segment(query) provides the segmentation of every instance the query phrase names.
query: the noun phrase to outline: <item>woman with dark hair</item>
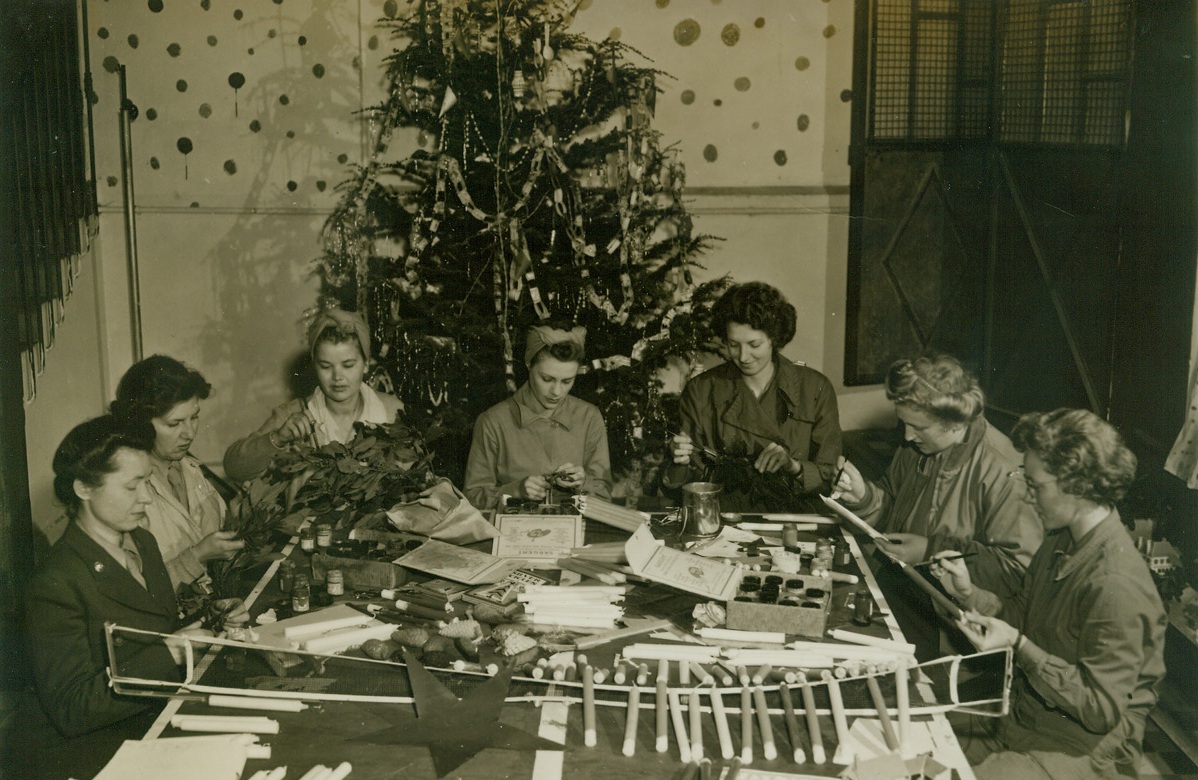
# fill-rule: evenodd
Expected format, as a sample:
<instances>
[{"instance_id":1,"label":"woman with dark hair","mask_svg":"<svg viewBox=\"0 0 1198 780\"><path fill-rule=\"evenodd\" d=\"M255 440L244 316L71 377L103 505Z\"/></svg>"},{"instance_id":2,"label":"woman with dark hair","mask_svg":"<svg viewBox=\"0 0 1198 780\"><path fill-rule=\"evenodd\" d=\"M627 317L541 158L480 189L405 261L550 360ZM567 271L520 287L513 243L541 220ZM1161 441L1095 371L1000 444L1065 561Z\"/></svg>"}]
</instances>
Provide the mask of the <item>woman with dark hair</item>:
<instances>
[{"instance_id":1,"label":"woman with dark hair","mask_svg":"<svg viewBox=\"0 0 1198 780\"><path fill-rule=\"evenodd\" d=\"M979 650L1012 648L1015 666L1010 715L998 721L975 724L964 746L978 778L1050 779L1135 777L1145 723L1157 699L1156 688L1166 673L1163 656L1167 618L1151 574L1114 508L1136 476L1136 459L1110 424L1088 411L1063 409L1023 416L1011 434L1016 446L1025 453L1024 472L1030 499L1048 538L1029 564L1021 589L1005 598L976 584L968 567L941 554L931 570L970 611L964 612L958 626Z\"/></svg>"},{"instance_id":2,"label":"woman with dark hair","mask_svg":"<svg viewBox=\"0 0 1198 780\"><path fill-rule=\"evenodd\" d=\"M887 372L885 388L904 431L904 444L895 454L883 478L877 484L864 479L853 463L846 461L837 487L843 503L885 535L876 545L885 554L911 565L945 549L973 554L967 562L977 582L1001 594L1013 593L1043 536L1030 508L1024 501L1025 484L1017 477L1021 459L1008 438L984 420L984 396L975 378L950 355L896 361ZM907 640L916 644L920 661L940 655L940 628L930 598L901 571L882 560L876 574Z\"/></svg>"},{"instance_id":3,"label":"woman with dark hair","mask_svg":"<svg viewBox=\"0 0 1198 780\"><path fill-rule=\"evenodd\" d=\"M734 285L712 306L712 329L723 338L728 361L689 380L682 393L680 410L682 433L672 438L672 462L664 476L665 485L672 488L706 478L725 484L720 508L745 511L781 511L792 509L787 499L824 490L834 477L842 447L836 395L830 381L818 371L788 361L778 353L795 335L797 311L776 288L762 282ZM731 474L731 461L741 461L756 474L747 483ZM774 484L770 490L757 475Z\"/></svg>"},{"instance_id":4,"label":"woman with dark hair","mask_svg":"<svg viewBox=\"0 0 1198 780\"><path fill-rule=\"evenodd\" d=\"M524 361L530 376L514 395L485 411L476 421L465 476L464 494L477 509L496 508L502 495L537 501L544 499L553 486L609 498L611 486L610 460L603 416L595 406L570 395L584 356L585 329L581 327L542 325L528 329Z\"/></svg>"},{"instance_id":5,"label":"woman with dark hair","mask_svg":"<svg viewBox=\"0 0 1198 780\"><path fill-rule=\"evenodd\" d=\"M143 528L146 510L154 501L150 485L152 436L130 430L109 415L80 424L67 435L54 455L54 489L71 522L27 587L25 609L28 653L37 700L19 708L16 727L5 737L17 754L11 765L19 776L44 778L91 777L104 765L124 739L141 738L162 705L149 699L118 696L110 688L105 668L111 663L135 677L167 680L178 679L183 649L154 639L142 643L127 635L118 646L118 658L107 658L104 623L161 633L205 634L197 624L180 629L173 586L153 535ZM243 605L235 604L234 617L248 617Z\"/></svg>"},{"instance_id":6,"label":"woman with dark hair","mask_svg":"<svg viewBox=\"0 0 1198 780\"><path fill-rule=\"evenodd\" d=\"M360 314L334 309L323 311L315 317L308 330L308 346L319 386L306 401L295 399L277 407L266 422L254 433L230 446L224 456L225 475L237 482L247 481L265 472L277 450L291 444L307 442L319 446L333 442L348 443L355 435L355 422L377 425L394 423L403 406L394 396L374 390L362 381L371 357L371 344L366 323Z\"/></svg>"},{"instance_id":7,"label":"woman with dark hair","mask_svg":"<svg viewBox=\"0 0 1198 780\"><path fill-rule=\"evenodd\" d=\"M206 575L206 563L211 560L228 559L245 544L234 538L235 532L221 530L226 512L225 501L205 475L199 461L189 452L197 433L201 402L210 396L211 386L200 373L167 356L155 355L133 364L118 383L116 400L110 405L113 416L128 429L151 431L154 438L150 457L151 473L148 485L152 500L145 510L145 526L155 536L175 585L192 582Z\"/></svg>"}]
</instances>

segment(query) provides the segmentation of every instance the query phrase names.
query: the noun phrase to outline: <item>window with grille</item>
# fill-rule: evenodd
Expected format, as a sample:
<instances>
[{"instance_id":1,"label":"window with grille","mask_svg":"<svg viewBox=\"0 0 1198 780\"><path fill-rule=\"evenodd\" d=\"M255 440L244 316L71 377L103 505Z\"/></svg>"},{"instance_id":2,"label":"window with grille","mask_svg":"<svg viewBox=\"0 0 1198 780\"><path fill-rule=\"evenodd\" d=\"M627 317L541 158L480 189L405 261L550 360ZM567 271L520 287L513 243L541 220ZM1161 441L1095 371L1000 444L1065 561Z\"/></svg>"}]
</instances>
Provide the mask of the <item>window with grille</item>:
<instances>
[{"instance_id":1,"label":"window with grille","mask_svg":"<svg viewBox=\"0 0 1198 780\"><path fill-rule=\"evenodd\" d=\"M1116 146L1122 145L1132 30L1130 3L1124 0L1007 0L1001 3L978 0L875 0L871 22L869 137L871 141L993 140L1020 143Z\"/></svg>"}]
</instances>

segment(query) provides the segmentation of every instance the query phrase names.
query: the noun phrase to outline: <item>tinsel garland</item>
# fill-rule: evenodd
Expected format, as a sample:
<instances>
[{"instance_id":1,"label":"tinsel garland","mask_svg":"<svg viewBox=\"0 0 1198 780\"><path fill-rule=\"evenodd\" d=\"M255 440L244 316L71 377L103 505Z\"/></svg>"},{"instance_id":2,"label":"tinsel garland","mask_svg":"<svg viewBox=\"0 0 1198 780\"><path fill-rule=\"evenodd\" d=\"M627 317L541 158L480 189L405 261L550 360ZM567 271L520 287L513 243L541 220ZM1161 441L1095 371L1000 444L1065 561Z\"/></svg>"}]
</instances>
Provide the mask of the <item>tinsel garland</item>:
<instances>
[{"instance_id":1,"label":"tinsel garland","mask_svg":"<svg viewBox=\"0 0 1198 780\"><path fill-rule=\"evenodd\" d=\"M665 431L657 372L671 362L691 363L712 341L705 314L725 282L696 287L691 276L694 259L711 237L694 235L681 197L686 175L673 149L663 149L651 123L658 71L628 63L632 49L613 40L595 42L567 32L575 3L540 0L415 0L407 17L386 20L398 43L388 60L389 98L369 114L378 128L371 158L342 186L343 200L324 226L324 295L366 315L379 346L376 379L389 379L438 456L438 472L460 475L470 425L477 414L515 389L522 373L513 348L529 325L555 317L587 325L590 360L575 392L600 406L608 425L610 446L617 472L657 455L664 443L646 435L648 429ZM396 127L418 127L433 144L395 162L388 151Z\"/></svg>"}]
</instances>

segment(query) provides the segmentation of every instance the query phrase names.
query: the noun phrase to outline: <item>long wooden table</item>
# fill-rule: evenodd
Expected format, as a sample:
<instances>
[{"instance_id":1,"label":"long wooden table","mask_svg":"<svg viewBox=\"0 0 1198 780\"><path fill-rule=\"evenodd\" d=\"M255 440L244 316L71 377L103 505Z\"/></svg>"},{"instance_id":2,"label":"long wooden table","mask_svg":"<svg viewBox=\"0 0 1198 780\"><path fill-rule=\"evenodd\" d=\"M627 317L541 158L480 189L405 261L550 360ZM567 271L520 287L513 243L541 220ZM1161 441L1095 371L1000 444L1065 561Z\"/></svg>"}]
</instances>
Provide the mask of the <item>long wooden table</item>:
<instances>
[{"instance_id":1,"label":"long wooden table","mask_svg":"<svg viewBox=\"0 0 1198 780\"><path fill-rule=\"evenodd\" d=\"M510 701L502 708L501 723L561 745L561 749L523 750L486 749L449 775L462 778L513 778L539 780L609 778L615 773L630 778L668 778L682 775L683 767L672 728L667 753L656 752L651 676L642 707L633 758L622 755L627 707L599 705L596 718L597 746L584 746L582 707L576 703L575 689L549 688L540 692L565 699L531 704ZM353 778L427 778L437 777L427 745L404 743L414 723L413 705L335 701L323 701L300 713L266 713L280 722L280 733L262 739L274 748L271 760L247 762L245 777L259 770L287 764L290 777L299 777L315 764L335 765L345 760L353 764ZM660 586L638 586L627 598L628 611L673 619L675 636L684 636L693 606L704 599ZM845 767L831 763L813 764L809 753L806 764L795 765L783 718L775 715L773 729L780 756L774 761L763 761L761 728L754 728L754 769L835 777ZM937 760L955 770L965 780L974 777L944 714L920 715L935 743ZM854 569L867 583L881 614L865 632L902 641L902 635L854 537L842 530L854 555ZM211 707L199 701L173 699L145 737L180 736L169 724L173 715L186 713L243 715L252 713ZM246 598L256 615L282 596L273 582L276 565L269 568ZM850 599L857 586L836 585L827 627L845 626L852 616ZM709 713L703 720L703 741L717 776L726 762L720 758L715 722ZM821 690L817 704L829 760L836 744L827 695ZM739 699L730 689L724 697L736 751L741 751ZM228 678L218 652L205 656L202 682L213 682ZM626 535L588 521L587 541L609 541ZM585 652L600 667L620 648L600 647ZM396 694L395 680L381 674L375 683L380 694ZM303 558L292 541L284 550L285 554ZM916 685L917 695L930 697L930 686ZM529 688L514 681L510 696Z\"/></svg>"}]
</instances>

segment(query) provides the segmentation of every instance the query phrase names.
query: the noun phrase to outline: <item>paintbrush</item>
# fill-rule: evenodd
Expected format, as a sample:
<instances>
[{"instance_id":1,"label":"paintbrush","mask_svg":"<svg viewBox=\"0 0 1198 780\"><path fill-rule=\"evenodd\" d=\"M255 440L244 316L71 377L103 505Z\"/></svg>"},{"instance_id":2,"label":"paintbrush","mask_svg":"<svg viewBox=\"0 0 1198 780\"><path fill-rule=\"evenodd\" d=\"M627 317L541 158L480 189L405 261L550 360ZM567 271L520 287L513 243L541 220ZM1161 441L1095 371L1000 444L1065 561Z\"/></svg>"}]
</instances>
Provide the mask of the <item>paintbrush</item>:
<instances>
[{"instance_id":1,"label":"paintbrush","mask_svg":"<svg viewBox=\"0 0 1198 780\"><path fill-rule=\"evenodd\" d=\"M960 554L949 555L938 558L929 559L915 563L913 566L918 567L924 567L929 566L940 561L951 560L961 560L975 556L979 553L977 551Z\"/></svg>"}]
</instances>

